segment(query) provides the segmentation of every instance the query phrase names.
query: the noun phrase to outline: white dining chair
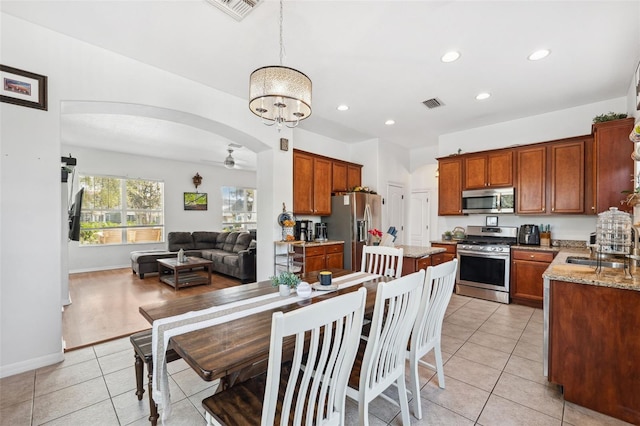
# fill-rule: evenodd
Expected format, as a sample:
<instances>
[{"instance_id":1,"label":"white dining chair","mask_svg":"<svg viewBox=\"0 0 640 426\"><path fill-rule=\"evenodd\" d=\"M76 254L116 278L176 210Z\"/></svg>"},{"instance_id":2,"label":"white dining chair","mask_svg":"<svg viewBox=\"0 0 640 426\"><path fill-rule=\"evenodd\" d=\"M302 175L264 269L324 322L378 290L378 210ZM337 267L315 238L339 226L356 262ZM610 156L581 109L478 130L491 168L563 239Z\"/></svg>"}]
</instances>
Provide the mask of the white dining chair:
<instances>
[{"instance_id":1,"label":"white dining chair","mask_svg":"<svg viewBox=\"0 0 640 426\"><path fill-rule=\"evenodd\" d=\"M402 273L403 255L403 248L399 248L384 246L374 246L368 245L363 247L361 266L361 272L367 272L387 276L391 276L399 279Z\"/></svg>"},{"instance_id":2,"label":"white dining chair","mask_svg":"<svg viewBox=\"0 0 640 426\"><path fill-rule=\"evenodd\" d=\"M425 275L424 269L415 273L387 282L382 282L378 284L370 332L367 341L361 340L360 345L347 390L347 397L358 401L360 425L368 425L368 409L370 402L380 395L385 389L394 384L398 387L403 424L410 425L408 400L405 383L405 354L410 334L418 311Z\"/></svg>"},{"instance_id":3,"label":"white dining chair","mask_svg":"<svg viewBox=\"0 0 640 426\"><path fill-rule=\"evenodd\" d=\"M267 372L234 386L203 400L208 425L243 425L256 424L259 417L262 425L345 425L345 394L350 372L356 356L366 302L366 290L363 286L358 290L285 313L277 312L273 314ZM295 349L287 351L287 346L293 342L295 337ZM314 368L305 368L306 364Z\"/></svg>"},{"instance_id":4,"label":"white dining chair","mask_svg":"<svg viewBox=\"0 0 640 426\"><path fill-rule=\"evenodd\" d=\"M414 405L414 416L418 419L422 419L418 370L418 365L424 365L436 371L440 388L445 388L445 382L441 350L441 334L443 319L453 292L458 261L455 259L449 262L427 268L423 291L418 312L411 335L410 348L406 353L410 366L410 382L409 387L413 397ZM436 366L430 364L420 359L432 350L434 351Z\"/></svg>"}]
</instances>

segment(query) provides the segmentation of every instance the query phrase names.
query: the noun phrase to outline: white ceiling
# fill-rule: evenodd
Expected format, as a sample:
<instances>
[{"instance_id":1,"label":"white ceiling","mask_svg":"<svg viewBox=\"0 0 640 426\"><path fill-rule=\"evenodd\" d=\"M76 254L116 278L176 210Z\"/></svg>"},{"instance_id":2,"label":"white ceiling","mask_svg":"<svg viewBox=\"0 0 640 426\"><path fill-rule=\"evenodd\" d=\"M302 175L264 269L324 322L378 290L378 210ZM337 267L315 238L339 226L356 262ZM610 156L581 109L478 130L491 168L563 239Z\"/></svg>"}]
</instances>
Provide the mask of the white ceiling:
<instances>
[{"instance_id":1,"label":"white ceiling","mask_svg":"<svg viewBox=\"0 0 640 426\"><path fill-rule=\"evenodd\" d=\"M640 0L628 1L374 1L284 0L284 64L306 73L313 81L313 113L300 127L347 143L378 138L410 149L436 143L439 135L614 98L626 95L640 57ZM264 0L240 23L203 0L130 1L1 1L4 12L246 99L249 75L257 67L278 63L278 1ZM222 162L229 140L205 130L174 123L160 123L157 118L107 116L102 113L68 118L69 136L80 142L85 132L112 130L115 140L133 129L148 129L148 136L140 142L165 145L170 153L180 131L195 145L219 141L218 151L205 154ZM549 48L553 53L541 62L527 61L527 55L540 48ZM441 63L441 55L454 48L463 54L457 62ZM446 105L430 111L421 102L435 96ZM488 91L493 96L484 102L475 100L476 93ZM346 113L335 110L343 102L351 107ZM395 119L395 126L385 126L386 119Z\"/></svg>"}]
</instances>

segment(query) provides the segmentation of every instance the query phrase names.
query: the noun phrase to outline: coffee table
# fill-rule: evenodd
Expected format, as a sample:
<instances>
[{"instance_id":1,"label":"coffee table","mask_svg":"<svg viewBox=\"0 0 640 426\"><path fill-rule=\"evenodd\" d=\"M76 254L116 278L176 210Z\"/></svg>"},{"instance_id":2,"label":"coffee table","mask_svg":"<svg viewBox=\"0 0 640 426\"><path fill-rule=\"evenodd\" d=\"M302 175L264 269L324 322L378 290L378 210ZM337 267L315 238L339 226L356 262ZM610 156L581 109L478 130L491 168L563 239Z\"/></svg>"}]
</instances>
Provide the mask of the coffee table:
<instances>
[{"instance_id":1,"label":"coffee table","mask_svg":"<svg viewBox=\"0 0 640 426\"><path fill-rule=\"evenodd\" d=\"M158 273L159 281L171 285L176 290L185 287L204 284L211 284L211 269L212 261L196 257L187 257L184 262L178 262L177 258L172 258L158 259ZM201 267L204 267L207 271L207 278L201 275L192 271L180 273L181 271L190 270ZM173 271L173 274L164 274L165 271Z\"/></svg>"}]
</instances>

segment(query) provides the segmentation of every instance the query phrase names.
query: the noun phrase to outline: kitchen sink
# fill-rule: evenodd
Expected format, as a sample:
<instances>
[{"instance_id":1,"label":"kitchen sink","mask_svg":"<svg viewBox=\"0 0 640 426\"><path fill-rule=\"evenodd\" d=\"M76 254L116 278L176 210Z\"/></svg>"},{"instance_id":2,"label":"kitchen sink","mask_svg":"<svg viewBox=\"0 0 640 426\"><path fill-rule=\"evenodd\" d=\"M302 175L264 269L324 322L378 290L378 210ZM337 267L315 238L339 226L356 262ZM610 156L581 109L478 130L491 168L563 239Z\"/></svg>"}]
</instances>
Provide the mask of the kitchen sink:
<instances>
[{"instance_id":1,"label":"kitchen sink","mask_svg":"<svg viewBox=\"0 0 640 426\"><path fill-rule=\"evenodd\" d=\"M619 268L624 268L624 264L623 262L607 260L601 260L584 257L571 256L566 258L566 263L573 264L586 265L595 267L602 266L600 267Z\"/></svg>"}]
</instances>

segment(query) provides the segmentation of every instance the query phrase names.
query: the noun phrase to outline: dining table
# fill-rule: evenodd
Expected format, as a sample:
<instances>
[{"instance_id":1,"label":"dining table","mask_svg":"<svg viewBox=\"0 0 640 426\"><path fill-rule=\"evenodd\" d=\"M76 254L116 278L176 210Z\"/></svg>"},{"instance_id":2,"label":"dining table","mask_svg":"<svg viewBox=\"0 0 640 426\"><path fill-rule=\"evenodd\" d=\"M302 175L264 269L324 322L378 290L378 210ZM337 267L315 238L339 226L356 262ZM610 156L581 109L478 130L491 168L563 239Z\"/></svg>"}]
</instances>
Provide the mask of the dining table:
<instances>
[{"instance_id":1,"label":"dining table","mask_svg":"<svg viewBox=\"0 0 640 426\"><path fill-rule=\"evenodd\" d=\"M177 335L170 338L169 345L203 380L210 381L219 379L223 389L233 385L237 381L242 381L266 371L269 353L272 316L274 312L288 312L315 303L355 291L364 286L367 290L367 297L365 314L371 314L374 308L378 283L393 280L389 277L370 274L356 284L329 291L315 291L312 298L291 297L292 303L258 312L226 322ZM214 307L218 307L278 292L278 288L271 285L270 280L232 287L139 307L139 312L151 323L157 320ZM346 279L353 271L341 269L330 269L334 280ZM316 287L318 271L300 275L302 280ZM289 343L293 347L293 338Z\"/></svg>"}]
</instances>

